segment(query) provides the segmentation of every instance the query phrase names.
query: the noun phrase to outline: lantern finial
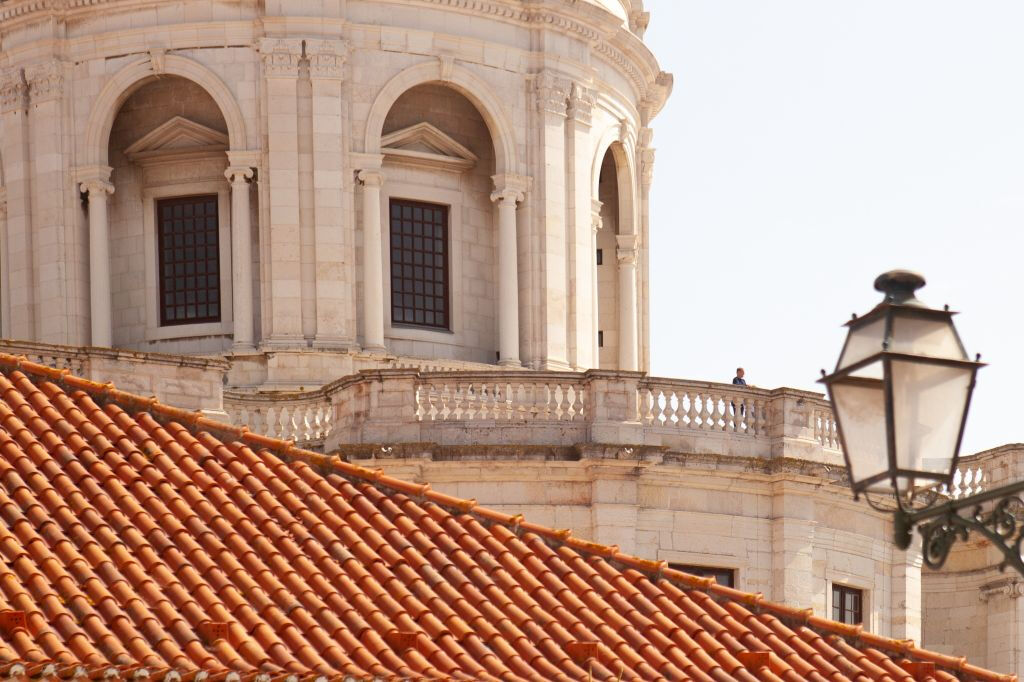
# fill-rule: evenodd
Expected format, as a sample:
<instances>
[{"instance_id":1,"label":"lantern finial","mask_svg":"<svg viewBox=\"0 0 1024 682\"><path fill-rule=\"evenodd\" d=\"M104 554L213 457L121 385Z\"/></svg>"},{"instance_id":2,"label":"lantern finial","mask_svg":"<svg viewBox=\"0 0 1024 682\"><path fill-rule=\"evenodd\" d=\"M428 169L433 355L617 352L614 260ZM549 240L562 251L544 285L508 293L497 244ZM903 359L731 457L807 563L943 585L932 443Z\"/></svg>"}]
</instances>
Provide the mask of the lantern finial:
<instances>
[{"instance_id":1,"label":"lantern finial","mask_svg":"<svg viewBox=\"0 0 1024 682\"><path fill-rule=\"evenodd\" d=\"M875 289L886 294L885 302L901 305L923 306L924 304L916 298L915 291L923 287L926 282L923 276L918 273L906 270L892 270L881 275L876 279L874 285Z\"/></svg>"}]
</instances>

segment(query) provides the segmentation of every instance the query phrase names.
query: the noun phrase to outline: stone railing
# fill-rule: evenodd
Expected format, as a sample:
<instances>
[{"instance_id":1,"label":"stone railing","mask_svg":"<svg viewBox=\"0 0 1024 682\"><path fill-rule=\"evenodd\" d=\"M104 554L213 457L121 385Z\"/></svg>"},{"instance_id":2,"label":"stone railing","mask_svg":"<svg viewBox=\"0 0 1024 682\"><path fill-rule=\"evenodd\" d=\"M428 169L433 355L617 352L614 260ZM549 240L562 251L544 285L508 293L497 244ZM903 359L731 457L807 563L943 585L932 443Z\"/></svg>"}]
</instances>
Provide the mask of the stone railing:
<instances>
[{"instance_id":1,"label":"stone railing","mask_svg":"<svg viewBox=\"0 0 1024 682\"><path fill-rule=\"evenodd\" d=\"M313 449L322 449L326 438L330 435L333 423L333 410L330 400L323 391L248 393L224 390L224 407L229 422L235 425L244 425L253 431L285 440L290 440L303 447Z\"/></svg>"},{"instance_id":2,"label":"stone railing","mask_svg":"<svg viewBox=\"0 0 1024 682\"><path fill-rule=\"evenodd\" d=\"M840 465L842 461L828 404L820 394L788 389L770 390L648 377L642 373L593 370L584 373L516 371L426 372L401 369L365 370L312 392L267 394L227 393L225 403L233 421L257 430L264 424L271 434L308 445L322 442L327 451L356 444L435 444L440 447L482 445L565 447L609 446L640 447L661 451L774 458L789 457ZM331 415L326 417L325 404L332 405Z\"/></svg>"},{"instance_id":3,"label":"stone railing","mask_svg":"<svg viewBox=\"0 0 1024 682\"><path fill-rule=\"evenodd\" d=\"M517 372L513 374L481 373L422 374L415 386L416 418L420 421L442 421L467 422L491 420L496 421L584 421L586 403L583 375L576 373L550 373Z\"/></svg>"}]
</instances>

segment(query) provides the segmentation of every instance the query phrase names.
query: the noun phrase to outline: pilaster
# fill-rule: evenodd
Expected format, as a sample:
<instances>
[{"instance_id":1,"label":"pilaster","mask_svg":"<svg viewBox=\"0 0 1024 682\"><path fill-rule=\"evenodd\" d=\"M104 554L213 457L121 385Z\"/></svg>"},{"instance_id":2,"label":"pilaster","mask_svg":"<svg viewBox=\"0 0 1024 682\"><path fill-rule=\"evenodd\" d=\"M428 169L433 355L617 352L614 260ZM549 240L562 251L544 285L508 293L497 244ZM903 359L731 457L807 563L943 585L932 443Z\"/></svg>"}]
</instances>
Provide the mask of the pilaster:
<instances>
[{"instance_id":1,"label":"pilaster","mask_svg":"<svg viewBox=\"0 0 1024 682\"><path fill-rule=\"evenodd\" d=\"M349 279L347 239L351 231L345 229L343 189L346 177L343 131L344 116L342 91L343 69L349 47L344 41L318 39L305 42L312 88L312 124L316 300L316 327L314 345L318 347L341 348L355 344L355 330L348 325L348 303L352 297L353 282Z\"/></svg>"},{"instance_id":2,"label":"pilaster","mask_svg":"<svg viewBox=\"0 0 1024 682\"><path fill-rule=\"evenodd\" d=\"M567 267L566 210L566 120L571 81L563 76L546 69L535 77L535 99L537 107L539 146L537 195L540 223L537 227L537 250L540 260L538 269L540 300L539 356L532 361L538 369L560 370L569 369L568 326L569 299Z\"/></svg>"},{"instance_id":3,"label":"pilaster","mask_svg":"<svg viewBox=\"0 0 1024 682\"><path fill-rule=\"evenodd\" d=\"M32 233L37 315L35 320L37 337L45 342L67 344L83 341L72 332L80 326L72 319L76 312L69 286L71 282L64 264L59 261L72 253L70 247L75 241L73 216L68 209L74 205L74 186L69 186L70 156L65 148L64 121L64 90L66 63L53 59L25 67L29 98L29 148L32 178L31 193Z\"/></svg>"},{"instance_id":4,"label":"pilaster","mask_svg":"<svg viewBox=\"0 0 1024 682\"><path fill-rule=\"evenodd\" d=\"M638 303L637 282L638 237L632 233L616 235L617 248L618 278L619 325L620 329L619 340L619 360L618 365L621 370L635 371L639 369L637 341L637 329L638 325L637 310Z\"/></svg>"},{"instance_id":5,"label":"pilaster","mask_svg":"<svg viewBox=\"0 0 1024 682\"><path fill-rule=\"evenodd\" d=\"M0 338L10 338L10 291L7 224L7 209L6 188L0 185Z\"/></svg>"},{"instance_id":6,"label":"pilaster","mask_svg":"<svg viewBox=\"0 0 1024 682\"><path fill-rule=\"evenodd\" d=\"M650 200L650 192L653 181L655 150L651 145L653 137L653 130L647 126L640 129L638 140L638 151L640 174L640 190L639 231L641 238L639 265L639 286L641 302L640 317L640 366L645 371L650 371L650 253L649 245Z\"/></svg>"},{"instance_id":7,"label":"pilaster","mask_svg":"<svg viewBox=\"0 0 1024 682\"><path fill-rule=\"evenodd\" d=\"M772 577L771 600L787 604L804 606L816 603L824 603L821 599L815 600L816 583L822 582L814 576L813 556L817 523L814 518L814 499L802 494L793 482L781 481L773 486L772 495L771 543Z\"/></svg>"},{"instance_id":8,"label":"pilaster","mask_svg":"<svg viewBox=\"0 0 1024 682\"><path fill-rule=\"evenodd\" d=\"M0 115L3 119L3 136L0 140L0 158L3 164L3 178L8 202L7 221L7 246L9 293L8 302L10 313L4 328L7 336L20 339L37 340L35 321L35 285L32 230L31 195L31 171L29 149L28 110L28 87L22 68L13 68L0 72Z\"/></svg>"},{"instance_id":9,"label":"pilaster","mask_svg":"<svg viewBox=\"0 0 1024 682\"><path fill-rule=\"evenodd\" d=\"M301 257L297 83L302 52L301 39L262 38L259 48L263 59L265 82L264 104L267 115L268 196L270 205L263 259L267 263L266 306L264 343L269 346L290 347L305 345L302 334L301 295Z\"/></svg>"},{"instance_id":10,"label":"pilaster","mask_svg":"<svg viewBox=\"0 0 1024 682\"><path fill-rule=\"evenodd\" d=\"M568 184L567 239L570 271L569 282L569 360L573 367L580 369L597 367L596 344L596 317L593 313L596 296L596 242L592 227L592 202L591 153L590 139L592 116L595 99L593 91L581 84L573 83L569 97L566 138L566 157Z\"/></svg>"}]
</instances>

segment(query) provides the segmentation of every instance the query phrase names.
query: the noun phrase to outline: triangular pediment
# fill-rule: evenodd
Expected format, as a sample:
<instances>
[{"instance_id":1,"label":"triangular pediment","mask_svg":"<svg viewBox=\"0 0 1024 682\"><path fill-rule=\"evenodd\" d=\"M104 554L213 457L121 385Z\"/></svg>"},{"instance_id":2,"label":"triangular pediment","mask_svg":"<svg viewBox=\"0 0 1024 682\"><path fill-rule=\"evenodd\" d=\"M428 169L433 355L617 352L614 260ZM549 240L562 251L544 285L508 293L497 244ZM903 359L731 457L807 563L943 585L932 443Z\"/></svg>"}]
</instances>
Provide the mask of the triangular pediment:
<instances>
[{"instance_id":1,"label":"triangular pediment","mask_svg":"<svg viewBox=\"0 0 1024 682\"><path fill-rule=\"evenodd\" d=\"M180 116L175 116L148 133L125 149L125 155L132 160L141 160L160 156L199 152L203 153L222 152L227 150L229 140L226 134Z\"/></svg>"},{"instance_id":2,"label":"triangular pediment","mask_svg":"<svg viewBox=\"0 0 1024 682\"><path fill-rule=\"evenodd\" d=\"M382 153L392 161L411 163L460 171L472 168L478 160L477 156L470 150L430 123L422 122L385 135L381 139Z\"/></svg>"}]
</instances>

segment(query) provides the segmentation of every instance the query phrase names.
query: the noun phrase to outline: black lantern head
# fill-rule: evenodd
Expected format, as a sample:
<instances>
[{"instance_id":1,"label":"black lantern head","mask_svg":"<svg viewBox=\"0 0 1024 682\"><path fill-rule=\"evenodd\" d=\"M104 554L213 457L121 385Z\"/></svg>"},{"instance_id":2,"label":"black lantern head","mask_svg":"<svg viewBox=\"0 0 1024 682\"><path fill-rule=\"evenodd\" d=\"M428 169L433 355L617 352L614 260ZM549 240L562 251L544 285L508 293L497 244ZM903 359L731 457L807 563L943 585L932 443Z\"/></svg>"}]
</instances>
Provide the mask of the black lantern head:
<instances>
[{"instance_id":1,"label":"black lantern head","mask_svg":"<svg viewBox=\"0 0 1024 682\"><path fill-rule=\"evenodd\" d=\"M983 365L968 358L952 320L952 311L927 308L913 293L926 284L923 277L913 272L898 270L879 275L874 286L886 296L868 315L848 321L849 334L834 372L820 380L826 384L835 415L854 495L864 492L896 493L898 499L908 500L921 490L952 481L977 370Z\"/></svg>"}]
</instances>

